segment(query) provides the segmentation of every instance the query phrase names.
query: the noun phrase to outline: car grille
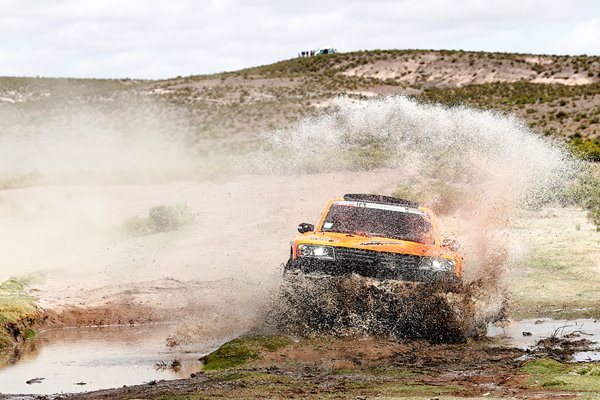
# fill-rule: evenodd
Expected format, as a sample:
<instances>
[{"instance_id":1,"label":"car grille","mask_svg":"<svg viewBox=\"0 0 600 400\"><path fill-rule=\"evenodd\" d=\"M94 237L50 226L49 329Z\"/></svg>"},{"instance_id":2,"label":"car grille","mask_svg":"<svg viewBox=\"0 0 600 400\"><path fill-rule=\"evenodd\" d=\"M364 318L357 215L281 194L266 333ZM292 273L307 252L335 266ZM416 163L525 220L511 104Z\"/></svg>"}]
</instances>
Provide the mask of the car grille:
<instances>
[{"instance_id":1,"label":"car grille","mask_svg":"<svg viewBox=\"0 0 600 400\"><path fill-rule=\"evenodd\" d=\"M356 274L366 277L385 280L389 279L419 282L424 282L439 279L447 273L419 269L419 261L426 256L421 256L342 247L335 246L334 250L335 254L335 260L323 260L314 258L302 257L297 258L297 268L307 273L315 272L326 275L341 276Z\"/></svg>"},{"instance_id":2,"label":"car grille","mask_svg":"<svg viewBox=\"0 0 600 400\"><path fill-rule=\"evenodd\" d=\"M335 247L335 260L346 263L375 264L390 268L399 267L397 268L417 269L421 256L386 252L381 252L370 250L357 249L353 248Z\"/></svg>"}]
</instances>

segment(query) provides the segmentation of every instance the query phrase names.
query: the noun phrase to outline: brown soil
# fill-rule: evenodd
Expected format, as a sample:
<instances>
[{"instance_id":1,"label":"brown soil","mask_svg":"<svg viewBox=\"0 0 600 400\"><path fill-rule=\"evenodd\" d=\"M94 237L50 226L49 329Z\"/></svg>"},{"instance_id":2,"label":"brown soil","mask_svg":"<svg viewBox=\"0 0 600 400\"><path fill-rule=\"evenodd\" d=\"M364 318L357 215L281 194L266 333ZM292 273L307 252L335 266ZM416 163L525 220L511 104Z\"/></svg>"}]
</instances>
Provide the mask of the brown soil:
<instances>
[{"instance_id":1,"label":"brown soil","mask_svg":"<svg viewBox=\"0 0 600 400\"><path fill-rule=\"evenodd\" d=\"M168 323L171 332L165 339L171 348L201 341L236 336L246 332L255 322L262 303L255 298L266 287L251 283L228 279L204 282L200 281L179 281L172 279L161 279L139 283L103 286L76 294L77 303L55 304L46 304L36 325L41 328L83 327L156 323Z\"/></svg>"},{"instance_id":2,"label":"brown soil","mask_svg":"<svg viewBox=\"0 0 600 400\"><path fill-rule=\"evenodd\" d=\"M118 301L112 301L100 306L80 306L68 305L56 310L49 309L44 311L41 316L39 324L45 327L66 327L138 324L164 321L164 315L161 315L152 307L129 300L120 300Z\"/></svg>"}]
</instances>

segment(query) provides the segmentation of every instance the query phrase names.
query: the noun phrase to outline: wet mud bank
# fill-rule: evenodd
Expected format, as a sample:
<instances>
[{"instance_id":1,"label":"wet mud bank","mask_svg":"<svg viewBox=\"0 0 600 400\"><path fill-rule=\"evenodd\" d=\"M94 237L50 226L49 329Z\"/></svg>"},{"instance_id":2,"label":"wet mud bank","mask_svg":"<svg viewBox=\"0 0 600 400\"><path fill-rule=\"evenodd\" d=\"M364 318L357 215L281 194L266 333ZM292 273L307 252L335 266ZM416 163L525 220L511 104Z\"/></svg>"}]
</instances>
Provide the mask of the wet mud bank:
<instances>
[{"instance_id":1,"label":"wet mud bank","mask_svg":"<svg viewBox=\"0 0 600 400\"><path fill-rule=\"evenodd\" d=\"M485 308L492 314L481 314L481 308L469 306L476 303L481 306L481 297L471 288L447 287L426 295L411 284L384 284L358 277L312 281L306 285L280 286L274 296L279 314L273 314L273 304L266 308L266 315L249 336L218 328L218 321L209 316L214 314L230 327L232 319L223 319L223 309L189 304L170 314L180 325L165 324L165 313L146 307L134 297L106 303L103 307L69 307L46 312L43 318L49 328L33 340L27 341L10 367L0 371L0 398L129 398L134 397L157 398L174 395L204 394L229 397L317 398L333 394L343 398L378 394L393 396L481 396L487 393L497 396L543 395L551 398L555 393L535 381L528 368L546 360L559 363L558 370L573 374L583 371L576 362L582 362L593 371L600 338L600 323L593 320L561 321L546 319L495 322L477 336L463 329L479 317L482 323L503 308L488 306L495 303L488 298ZM193 308L205 315L204 323L181 324L183 314L188 316ZM428 319L418 319L426 310L438 310ZM566 385L566 389L576 392L579 388ZM238 327L253 325L249 319ZM172 291L182 291L176 284ZM403 325L389 323L401 320ZM65 329L69 324L77 328Z\"/></svg>"},{"instance_id":2,"label":"wet mud bank","mask_svg":"<svg viewBox=\"0 0 600 400\"><path fill-rule=\"evenodd\" d=\"M2 399L38 399L163 398L171 396L187 396L241 398L318 398L334 395L340 398L354 398L362 396L401 396L518 397L563 398L600 389L596 374L600 369L600 362L582 358L582 354L597 352L600 335L600 322L592 320L564 321L537 319L489 324L486 336L478 339L469 338L462 343L438 343L422 339L384 338L358 334L350 335L314 334L302 337L246 335L222 344L215 341L172 348L163 340L170 331L160 324L119 327L103 327L83 329L55 329L42 333L32 349L12 371L0 372L1 392L24 393L28 395L0 395ZM45 350L46 345L54 350Z\"/></svg>"},{"instance_id":3,"label":"wet mud bank","mask_svg":"<svg viewBox=\"0 0 600 400\"><path fill-rule=\"evenodd\" d=\"M331 396L338 398L387 397L407 397L428 398L440 396L467 397L565 398L600 390L593 375L599 364L564 364L543 356L527 358L533 354L531 350L499 346L498 340L493 338L458 344L435 344L422 340L392 340L363 337L342 338L331 336L322 336L310 338L283 338L279 346L271 346L274 337L253 337L238 338L238 348L254 354L239 366L192 373L187 379L157 380L140 385L83 393L44 397L49 398L87 399L163 398L178 397L210 398L215 397L238 398L320 398ZM16 399L15 395L0 397L6 399Z\"/></svg>"},{"instance_id":4,"label":"wet mud bank","mask_svg":"<svg viewBox=\"0 0 600 400\"><path fill-rule=\"evenodd\" d=\"M227 280L209 282L164 280L139 283L136 287L115 285L86 292L86 301L59 305L42 302L43 310L36 305L37 314L31 323L37 333L6 350L4 366L0 365L0 394L30 394L43 396L59 393L76 393L187 377L201 369L200 358L219 347L222 343L246 331L254 315L248 306L236 306L241 301L249 302L249 298L256 295L257 290L251 291L252 285L237 281ZM230 289L237 297L233 300L226 294L219 296L225 288Z\"/></svg>"}]
</instances>

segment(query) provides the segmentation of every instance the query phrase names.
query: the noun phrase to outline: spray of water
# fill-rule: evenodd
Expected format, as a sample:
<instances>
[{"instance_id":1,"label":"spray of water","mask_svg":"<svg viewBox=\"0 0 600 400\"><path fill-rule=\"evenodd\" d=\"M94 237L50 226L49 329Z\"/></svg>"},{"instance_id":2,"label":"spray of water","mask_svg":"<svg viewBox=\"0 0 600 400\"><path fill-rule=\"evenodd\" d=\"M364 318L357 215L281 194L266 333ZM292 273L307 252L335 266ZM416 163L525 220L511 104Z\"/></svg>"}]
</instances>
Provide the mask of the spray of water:
<instances>
[{"instance_id":1,"label":"spray of water","mask_svg":"<svg viewBox=\"0 0 600 400\"><path fill-rule=\"evenodd\" d=\"M413 189L414 193L433 193L438 213L460 216L461 242L470 247L465 255L469 259L467 272L482 269L486 259L502 257L508 258L512 255L510 243L502 243L502 238L497 236L519 208L540 206L551 199L553 193L572 179L579 168L563 148L546 140L526 127L523 122L509 115L463 107L450 108L437 105L423 104L405 97L391 97L386 99L359 102L341 98L336 101L334 111L301 121L298 125L271 133L264 151L258 158L261 164L271 172L295 174L329 171L342 171L381 168L389 169L396 179L400 196L403 188Z\"/></svg>"},{"instance_id":2,"label":"spray of water","mask_svg":"<svg viewBox=\"0 0 600 400\"><path fill-rule=\"evenodd\" d=\"M463 246L465 280L467 285L446 302L444 307L436 306L445 316L453 307L460 316L470 315L469 322L463 325L465 332L471 331L473 326L502 315L506 304L505 271L521 263L522 245L506 236L506 228L519 209L537 207L550 201L554 193L572 179L578 166L561 147L547 141L527 128L521 121L511 116L464 107L447 107L423 104L405 97L392 97L379 100L357 102L342 98L337 100L333 111L301 122L297 126L272 133L260 159L269 171L292 174L384 168L396 177L398 188L396 195L429 199L433 208L445 215ZM369 294L374 286L369 284L361 285L346 282L342 286L355 286L355 298L371 299L371 307L345 320L353 327L362 326L366 332L378 332L372 320L380 321L377 310L387 308L395 290L379 285L376 297ZM284 285L282 297L294 309L308 303L311 310L320 309L309 301L298 301L291 292L305 293L311 298L333 292L329 289L314 293L315 287L293 284L296 288L290 289L289 284ZM410 317L395 311L393 320L419 320L423 313L417 311ZM333 297L329 296L319 308L327 311L327 304L339 304L338 292ZM419 301L422 288L412 295L415 301ZM398 295L397 302L404 303L405 296ZM296 327L298 318L287 321ZM429 296L436 304L440 296ZM403 333L413 329L404 327Z\"/></svg>"}]
</instances>

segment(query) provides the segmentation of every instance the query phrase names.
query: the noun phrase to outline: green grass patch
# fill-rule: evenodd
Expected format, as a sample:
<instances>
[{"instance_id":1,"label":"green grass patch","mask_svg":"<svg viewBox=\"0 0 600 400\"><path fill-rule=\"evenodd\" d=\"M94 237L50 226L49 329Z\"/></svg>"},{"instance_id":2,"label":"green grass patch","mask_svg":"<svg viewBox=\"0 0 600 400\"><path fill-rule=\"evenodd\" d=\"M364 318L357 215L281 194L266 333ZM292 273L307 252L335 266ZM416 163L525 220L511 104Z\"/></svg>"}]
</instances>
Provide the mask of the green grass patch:
<instances>
[{"instance_id":1,"label":"green grass patch","mask_svg":"<svg viewBox=\"0 0 600 400\"><path fill-rule=\"evenodd\" d=\"M588 220L596 225L597 230L600 231L600 174L597 169L590 166L581 174L576 182L568 189L564 195L567 202L581 207L587 211Z\"/></svg>"},{"instance_id":2,"label":"green grass patch","mask_svg":"<svg viewBox=\"0 0 600 400\"><path fill-rule=\"evenodd\" d=\"M557 361L549 359L541 359L528 362L522 367L522 371L530 375L528 384L534 387L539 387L549 389L566 390L580 392L600 392L600 368L598 363L592 363L583 365L563 364Z\"/></svg>"},{"instance_id":3,"label":"green grass patch","mask_svg":"<svg viewBox=\"0 0 600 400\"><path fill-rule=\"evenodd\" d=\"M227 372L218 374L214 374L210 379L211 382L226 382L235 381L258 382L276 382L281 381L281 377L268 373L257 371L238 371L231 373Z\"/></svg>"},{"instance_id":4,"label":"green grass patch","mask_svg":"<svg viewBox=\"0 0 600 400\"><path fill-rule=\"evenodd\" d=\"M375 143L364 146L349 149L349 157L352 165L364 170L372 170L370 169L385 167L393 157L391 149L380 143Z\"/></svg>"},{"instance_id":5,"label":"green grass patch","mask_svg":"<svg viewBox=\"0 0 600 400\"><path fill-rule=\"evenodd\" d=\"M385 384L377 386L377 392L384 396L432 396L454 394L459 394L466 391L468 389L456 384L442 385L414 384Z\"/></svg>"},{"instance_id":6,"label":"green grass patch","mask_svg":"<svg viewBox=\"0 0 600 400\"><path fill-rule=\"evenodd\" d=\"M545 375L552 374L554 375L562 373L568 370L568 366L557 361L552 359L540 359L538 360L534 360L527 363L522 367L523 371L531 374L538 375Z\"/></svg>"},{"instance_id":7,"label":"green grass patch","mask_svg":"<svg viewBox=\"0 0 600 400\"><path fill-rule=\"evenodd\" d=\"M12 278L0 284L0 352L4 348L12 346L17 341L35 337L35 332L32 327L39 314L39 312L35 304L35 299L25 293L26 281Z\"/></svg>"},{"instance_id":8,"label":"green grass patch","mask_svg":"<svg viewBox=\"0 0 600 400\"><path fill-rule=\"evenodd\" d=\"M249 336L232 340L224 344L218 349L204 358L203 371L213 371L227 369L237 367L243 365L248 362L259 359L264 352L274 352L281 348L286 346L292 343L290 339L278 336Z\"/></svg>"}]
</instances>

